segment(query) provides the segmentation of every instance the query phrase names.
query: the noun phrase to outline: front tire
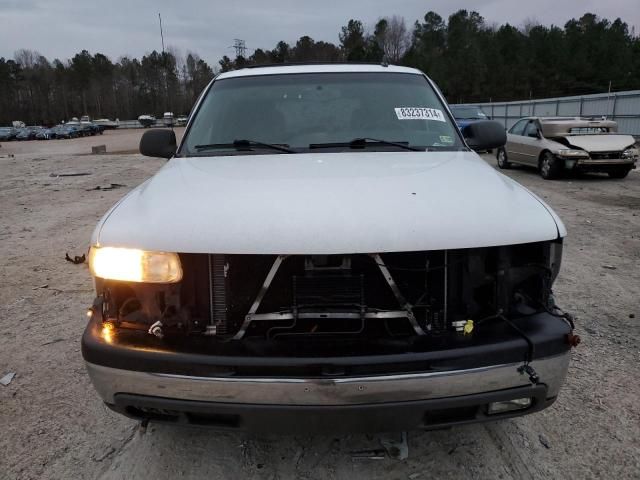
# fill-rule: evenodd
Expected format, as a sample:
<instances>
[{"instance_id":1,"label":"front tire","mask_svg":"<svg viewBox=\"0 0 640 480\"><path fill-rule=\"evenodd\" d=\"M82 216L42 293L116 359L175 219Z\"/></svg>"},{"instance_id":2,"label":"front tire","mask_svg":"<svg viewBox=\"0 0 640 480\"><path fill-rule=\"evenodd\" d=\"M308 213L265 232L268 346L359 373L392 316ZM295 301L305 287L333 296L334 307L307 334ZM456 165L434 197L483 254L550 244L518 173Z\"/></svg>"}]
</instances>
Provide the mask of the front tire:
<instances>
[{"instance_id":1,"label":"front tire","mask_svg":"<svg viewBox=\"0 0 640 480\"><path fill-rule=\"evenodd\" d=\"M504 147L500 147L497 151L496 156L497 160L497 164L500 169L508 169L512 166L508 159L506 151Z\"/></svg>"},{"instance_id":2,"label":"front tire","mask_svg":"<svg viewBox=\"0 0 640 480\"><path fill-rule=\"evenodd\" d=\"M548 180L555 179L559 177L561 172L561 164L555 156L550 152L545 152L542 157L540 161L540 168L539 166L540 173L543 179Z\"/></svg>"},{"instance_id":3,"label":"front tire","mask_svg":"<svg viewBox=\"0 0 640 480\"><path fill-rule=\"evenodd\" d=\"M629 173L632 169L628 167L620 167L608 172L608 174L610 178L621 179L626 178Z\"/></svg>"}]
</instances>

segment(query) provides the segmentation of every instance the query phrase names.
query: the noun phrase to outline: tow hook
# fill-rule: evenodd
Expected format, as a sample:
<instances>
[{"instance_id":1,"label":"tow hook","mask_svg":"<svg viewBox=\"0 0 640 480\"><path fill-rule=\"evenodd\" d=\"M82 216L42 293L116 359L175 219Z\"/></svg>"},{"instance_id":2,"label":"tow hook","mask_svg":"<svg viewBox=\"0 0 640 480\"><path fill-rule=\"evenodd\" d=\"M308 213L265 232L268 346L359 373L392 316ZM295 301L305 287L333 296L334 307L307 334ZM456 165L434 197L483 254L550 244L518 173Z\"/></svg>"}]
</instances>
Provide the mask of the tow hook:
<instances>
[{"instance_id":1,"label":"tow hook","mask_svg":"<svg viewBox=\"0 0 640 480\"><path fill-rule=\"evenodd\" d=\"M148 333L153 335L157 337L158 338L163 338L162 324L161 321L156 321L155 323L151 325L148 331Z\"/></svg>"},{"instance_id":2,"label":"tow hook","mask_svg":"<svg viewBox=\"0 0 640 480\"><path fill-rule=\"evenodd\" d=\"M573 348L578 346L581 342L581 340L580 336L575 334L572 332L566 335L566 341L569 345L569 346Z\"/></svg>"}]
</instances>

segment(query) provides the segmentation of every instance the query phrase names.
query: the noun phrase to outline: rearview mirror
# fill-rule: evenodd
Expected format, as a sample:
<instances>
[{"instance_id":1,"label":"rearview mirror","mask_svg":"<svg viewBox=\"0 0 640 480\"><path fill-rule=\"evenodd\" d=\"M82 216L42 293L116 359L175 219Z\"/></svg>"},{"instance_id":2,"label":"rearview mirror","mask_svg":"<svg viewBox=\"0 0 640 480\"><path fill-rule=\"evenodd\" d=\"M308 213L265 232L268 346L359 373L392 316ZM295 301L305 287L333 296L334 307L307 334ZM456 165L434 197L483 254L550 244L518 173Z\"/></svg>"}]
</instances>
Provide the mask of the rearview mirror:
<instances>
[{"instance_id":1,"label":"rearview mirror","mask_svg":"<svg viewBox=\"0 0 640 480\"><path fill-rule=\"evenodd\" d=\"M506 142L506 132L502 124L493 120L482 120L470 123L463 128L462 132L469 147L476 151L487 150L504 146Z\"/></svg>"},{"instance_id":2,"label":"rearview mirror","mask_svg":"<svg viewBox=\"0 0 640 480\"><path fill-rule=\"evenodd\" d=\"M145 132L141 138L139 148L142 155L153 157L157 157L169 159L175 154L177 147L175 132L173 130L163 129L154 129Z\"/></svg>"}]
</instances>

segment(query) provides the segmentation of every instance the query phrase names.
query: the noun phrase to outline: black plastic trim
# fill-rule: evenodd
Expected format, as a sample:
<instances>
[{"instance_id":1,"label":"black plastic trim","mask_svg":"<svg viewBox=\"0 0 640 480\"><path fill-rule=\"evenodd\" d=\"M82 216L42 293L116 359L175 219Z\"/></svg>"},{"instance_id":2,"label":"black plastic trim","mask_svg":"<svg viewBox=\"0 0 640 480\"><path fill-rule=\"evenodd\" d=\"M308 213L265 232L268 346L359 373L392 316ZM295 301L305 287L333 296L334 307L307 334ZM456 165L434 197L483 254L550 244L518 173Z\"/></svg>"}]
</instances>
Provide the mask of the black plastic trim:
<instances>
[{"instance_id":1,"label":"black plastic trim","mask_svg":"<svg viewBox=\"0 0 640 480\"><path fill-rule=\"evenodd\" d=\"M114 405L106 404L113 410L134 419L227 430L238 430L259 433L291 434L377 432L405 431L416 429L439 429L459 425L514 417L539 411L551 405L556 398L547 398L547 386L541 384L510 389L448 398L392 403L336 406L306 406L239 404L193 401L127 394L116 394ZM486 414L488 403L509 400L526 397L533 398L530 408L490 416Z\"/></svg>"},{"instance_id":2,"label":"black plastic trim","mask_svg":"<svg viewBox=\"0 0 640 480\"><path fill-rule=\"evenodd\" d=\"M102 336L100 322L94 318L89 323L82 338L82 355L87 362L112 368L145 372L198 376L219 376L224 375L245 376L296 377L323 376L332 371L338 371L345 376L456 370L520 362L525 360L529 347L522 336L506 325L483 330L479 328L472 338L454 334L446 339L424 337L367 344L357 338L341 341L333 340L328 344L316 339L305 342L270 341L257 339L223 342L211 337L197 336L158 339L145 331L117 329L106 341ZM533 341L533 360L562 354L570 350L565 337L572 330L565 320L545 313L511 321ZM333 356L326 356L327 351L333 351Z\"/></svg>"}]
</instances>

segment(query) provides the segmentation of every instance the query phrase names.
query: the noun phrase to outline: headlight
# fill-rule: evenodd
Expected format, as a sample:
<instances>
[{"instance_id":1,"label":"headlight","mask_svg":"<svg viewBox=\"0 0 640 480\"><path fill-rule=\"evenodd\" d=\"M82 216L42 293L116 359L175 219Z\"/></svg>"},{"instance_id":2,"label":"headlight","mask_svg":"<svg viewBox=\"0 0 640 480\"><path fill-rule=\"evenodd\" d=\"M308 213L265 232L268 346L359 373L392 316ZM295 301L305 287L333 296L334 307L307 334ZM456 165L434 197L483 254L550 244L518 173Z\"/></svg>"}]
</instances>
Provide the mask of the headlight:
<instances>
[{"instance_id":1,"label":"headlight","mask_svg":"<svg viewBox=\"0 0 640 480\"><path fill-rule=\"evenodd\" d=\"M562 149L557 152L558 155L562 157L577 158L589 158L589 154L585 151L584 150L570 149Z\"/></svg>"},{"instance_id":2,"label":"headlight","mask_svg":"<svg viewBox=\"0 0 640 480\"><path fill-rule=\"evenodd\" d=\"M640 154L638 149L632 148L630 148L623 151L621 157L624 159L637 159Z\"/></svg>"},{"instance_id":3,"label":"headlight","mask_svg":"<svg viewBox=\"0 0 640 480\"><path fill-rule=\"evenodd\" d=\"M174 253L144 251L136 249L109 247L92 247L89 254L89 266L93 275L104 279L124 281L154 283L176 283L182 279L182 269L178 255Z\"/></svg>"}]
</instances>

